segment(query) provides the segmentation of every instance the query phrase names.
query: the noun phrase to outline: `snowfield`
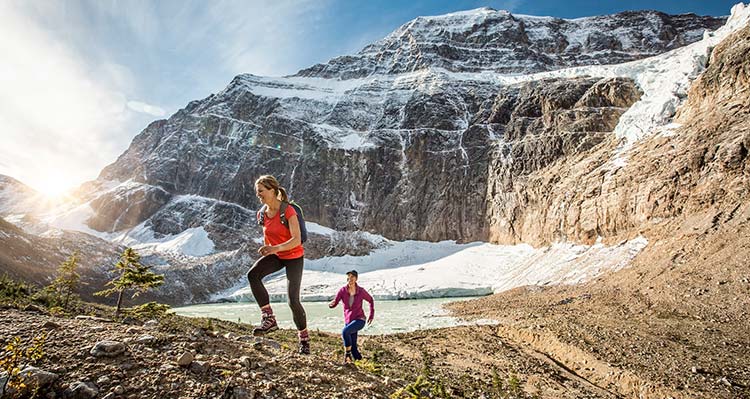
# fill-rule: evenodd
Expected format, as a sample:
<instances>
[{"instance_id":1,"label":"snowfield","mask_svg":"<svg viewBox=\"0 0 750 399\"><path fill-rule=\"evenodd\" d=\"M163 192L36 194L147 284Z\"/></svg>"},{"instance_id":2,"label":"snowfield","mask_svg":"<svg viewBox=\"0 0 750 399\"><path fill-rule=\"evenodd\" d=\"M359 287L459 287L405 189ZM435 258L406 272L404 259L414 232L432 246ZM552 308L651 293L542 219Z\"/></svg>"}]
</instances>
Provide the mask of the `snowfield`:
<instances>
[{"instance_id":1,"label":"snowfield","mask_svg":"<svg viewBox=\"0 0 750 399\"><path fill-rule=\"evenodd\" d=\"M573 284L590 280L605 272L618 270L626 266L647 244L646 238L640 237L614 246L606 246L600 243L590 246L563 244L555 244L549 247L535 248L528 245L497 245L486 243L458 244L452 241L435 243L411 241L400 242L388 241L388 247L377 249L367 256L356 257L348 256L306 260L302 286L302 299L306 301L322 301L332 299L338 289L346 283L345 272L354 269L359 272L359 284L367 289L376 299L406 299L486 295L526 285ZM232 289L217 294L213 300L250 301L254 299L244 276ZM286 301L286 278L283 271L267 278L266 285L272 301Z\"/></svg>"}]
</instances>

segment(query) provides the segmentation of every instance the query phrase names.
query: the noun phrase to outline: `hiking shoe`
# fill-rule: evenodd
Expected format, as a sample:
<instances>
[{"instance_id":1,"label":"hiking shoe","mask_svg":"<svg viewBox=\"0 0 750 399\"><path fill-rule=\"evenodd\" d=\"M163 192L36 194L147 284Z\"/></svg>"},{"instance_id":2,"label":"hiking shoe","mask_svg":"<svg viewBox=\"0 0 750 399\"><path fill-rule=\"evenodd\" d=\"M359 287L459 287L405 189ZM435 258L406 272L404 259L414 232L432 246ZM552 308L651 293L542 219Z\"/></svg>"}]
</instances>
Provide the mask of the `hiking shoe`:
<instances>
[{"instance_id":1,"label":"hiking shoe","mask_svg":"<svg viewBox=\"0 0 750 399\"><path fill-rule=\"evenodd\" d=\"M253 336L261 336L274 331L278 330L278 326L274 315L263 315L260 326L255 328L253 331Z\"/></svg>"},{"instance_id":2,"label":"hiking shoe","mask_svg":"<svg viewBox=\"0 0 750 399\"><path fill-rule=\"evenodd\" d=\"M304 355L309 355L310 353L310 347L308 339L303 341L299 341L299 346L298 353Z\"/></svg>"}]
</instances>

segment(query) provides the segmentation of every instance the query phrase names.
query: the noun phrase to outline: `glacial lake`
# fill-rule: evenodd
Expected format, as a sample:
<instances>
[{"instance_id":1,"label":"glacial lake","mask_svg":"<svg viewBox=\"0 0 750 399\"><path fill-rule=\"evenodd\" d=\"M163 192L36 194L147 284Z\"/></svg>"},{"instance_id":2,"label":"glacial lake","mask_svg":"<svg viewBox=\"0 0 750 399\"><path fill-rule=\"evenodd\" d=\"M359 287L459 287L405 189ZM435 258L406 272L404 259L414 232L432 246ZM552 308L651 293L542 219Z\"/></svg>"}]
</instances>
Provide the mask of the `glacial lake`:
<instances>
[{"instance_id":1,"label":"glacial lake","mask_svg":"<svg viewBox=\"0 0 750 399\"><path fill-rule=\"evenodd\" d=\"M459 298L441 298L398 300L375 300L375 319L372 325L365 327L360 334L388 334L425 329L447 327L470 324L481 324L492 323L491 319L469 323L450 316L447 310L443 309L442 305L451 302L472 299L476 297L463 297ZM196 305L176 308L172 309L176 314L191 317L208 317L237 322L257 324L260 318L260 311L255 303L243 302L241 303L225 303ZM302 302L306 311L309 329L339 333L343 327L343 308L340 303L335 309L329 309L326 302ZM280 327L291 329L295 328L292 319L291 311L286 303L271 303ZM364 302L365 315L369 314L369 304Z\"/></svg>"}]
</instances>

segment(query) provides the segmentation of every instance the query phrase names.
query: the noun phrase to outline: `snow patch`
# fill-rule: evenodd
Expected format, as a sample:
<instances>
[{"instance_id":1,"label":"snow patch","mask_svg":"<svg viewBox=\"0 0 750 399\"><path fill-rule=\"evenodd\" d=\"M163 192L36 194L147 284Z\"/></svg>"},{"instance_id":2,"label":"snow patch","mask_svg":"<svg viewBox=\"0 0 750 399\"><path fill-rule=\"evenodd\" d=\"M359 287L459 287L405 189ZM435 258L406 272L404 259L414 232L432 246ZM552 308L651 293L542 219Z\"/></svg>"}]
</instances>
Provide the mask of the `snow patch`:
<instances>
[{"instance_id":1,"label":"snow patch","mask_svg":"<svg viewBox=\"0 0 750 399\"><path fill-rule=\"evenodd\" d=\"M391 242L391 246L373 251L370 255L358 257L329 257L306 262L303 280L302 296L305 301L319 301L330 300L338 288L345 283L345 272L352 269L359 270L359 283L378 299L400 299L488 295L524 285L575 284L590 280L605 272L618 270L626 266L648 243L643 236L614 246L607 246L600 243L591 246L564 244L559 244L537 249L525 244L509 246L483 243L457 244L451 241L432 243L411 241L401 242ZM239 281L234 289L217 294L214 299L227 299L241 301L252 301L252 295L246 281ZM286 301L286 277L282 274L270 279L265 285L273 301Z\"/></svg>"},{"instance_id":2,"label":"snow patch","mask_svg":"<svg viewBox=\"0 0 750 399\"><path fill-rule=\"evenodd\" d=\"M95 216L95 212L88 202L83 204L78 205L59 214L48 214L43 220L49 227L54 229L78 231L106 240L111 240L113 235L108 233L95 230L89 227L86 222L92 217Z\"/></svg>"},{"instance_id":3,"label":"snow patch","mask_svg":"<svg viewBox=\"0 0 750 399\"><path fill-rule=\"evenodd\" d=\"M214 252L215 248L214 244L203 227L190 228L178 234L165 236L158 239L154 238L153 230L141 224L127 234L119 237L114 240L130 246L139 251L169 253L185 255L193 257L200 257L208 255Z\"/></svg>"},{"instance_id":4,"label":"snow patch","mask_svg":"<svg viewBox=\"0 0 750 399\"><path fill-rule=\"evenodd\" d=\"M318 224L313 222L305 221L305 225L308 232L309 233L320 234L318 235L332 236L337 231L332 229Z\"/></svg>"}]
</instances>

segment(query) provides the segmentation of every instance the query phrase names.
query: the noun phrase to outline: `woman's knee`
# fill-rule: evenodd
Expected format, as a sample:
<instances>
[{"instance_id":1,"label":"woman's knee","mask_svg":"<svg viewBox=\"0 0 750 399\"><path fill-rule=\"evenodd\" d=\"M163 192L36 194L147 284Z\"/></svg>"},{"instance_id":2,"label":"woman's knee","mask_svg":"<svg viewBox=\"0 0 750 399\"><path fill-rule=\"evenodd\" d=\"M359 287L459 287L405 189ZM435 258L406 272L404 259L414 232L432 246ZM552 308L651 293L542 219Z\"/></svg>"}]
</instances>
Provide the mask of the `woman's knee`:
<instances>
[{"instance_id":1,"label":"woman's knee","mask_svg":"<svg viewBox=\"0 0 750 399\"><path fill-rule=\"evenodd\" d=\"M257 268L253 267L246 273L247 278L250 283L258 281L260 281L260 277L258 271L257 273Z\"/></svg>"},{"instance_id":2,"label":"woman's knee","mask_svg":"<svg viewBox=\"0 0 750 399\"><path fill-rule=\"evenodd\" d=\"M302 306L300 298L288 296L287 298L287 302L288 306L292 309L298 309L302 308Z\"/></svg>"},{"instance_id":3,"label":"woman's knee","mask_svg":"<svg viewBox=\"0 0 750 399\"><path fill-rule=\"evenodd\" d=\"M249 282L257 282L261 281L264 276L263 270L264 268L262 264L265 259L260 257L247 272L247 278Z\"/></svg>"}]
</instances>

